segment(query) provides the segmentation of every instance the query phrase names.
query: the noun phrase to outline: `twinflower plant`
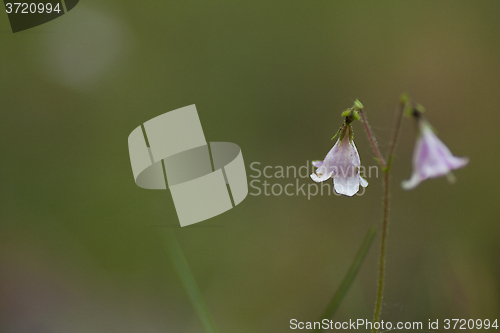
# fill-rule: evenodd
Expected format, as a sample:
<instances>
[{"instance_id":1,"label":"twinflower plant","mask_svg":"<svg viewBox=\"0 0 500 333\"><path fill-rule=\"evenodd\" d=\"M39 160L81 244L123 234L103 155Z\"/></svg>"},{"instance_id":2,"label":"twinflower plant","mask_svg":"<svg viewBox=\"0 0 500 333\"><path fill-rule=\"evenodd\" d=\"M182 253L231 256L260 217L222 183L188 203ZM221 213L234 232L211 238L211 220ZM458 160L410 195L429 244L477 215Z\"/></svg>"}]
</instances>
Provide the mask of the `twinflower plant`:
<instances>
[{"instance_id":1,"label":"twinflower plant","mask_svg":"<svg viewBox=\"0 0 500 333\"><path fill-rule=\"evenodd\" d=\"M352 123L356 120L361 120L364 125L370 144L375 154L376 159L384 172L383 184L384 190L382 227L377 294L374 311L373 321L370 329L375 333L379 330L385 279L386 247L389 227L390 185L390 174L401 126L403 115L407 115L416 121L418 129L418 135L413 156L413 171L412 176L401 184L404 190L412 190L424 180L443 176L447 176L449 180L454 181L452 171L466 166L469 162L468 158L454 156L443 142L438 138L430 124L423 116L423 107L410 102L408 94L402 94L397 112L392 139L385 158L383 157L369 125L361 102L357 99L353 106L342 113L344 120L343 124L336 134L340 137L323 161L314 161L313 164L317 169L311 176L312 181L321 182L333 177L334 188L336 192L351 197L359 191L359 185L366 187L369 183L359 175L360 158L353 140ZM330 303L320 319L331 318L353 280L371 244L370 231L369 231L350 269ZM320 328L316 332L324 330Z\"/></svg>"}]
</instances>

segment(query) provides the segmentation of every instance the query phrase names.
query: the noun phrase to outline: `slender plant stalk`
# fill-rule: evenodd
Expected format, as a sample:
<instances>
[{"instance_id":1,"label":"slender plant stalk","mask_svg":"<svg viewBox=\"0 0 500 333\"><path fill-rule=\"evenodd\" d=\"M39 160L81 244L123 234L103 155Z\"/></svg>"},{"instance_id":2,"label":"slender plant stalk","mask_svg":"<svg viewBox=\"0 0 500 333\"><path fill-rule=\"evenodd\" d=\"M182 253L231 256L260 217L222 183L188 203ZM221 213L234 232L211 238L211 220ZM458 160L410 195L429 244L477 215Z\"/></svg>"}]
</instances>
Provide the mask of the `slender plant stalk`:
<instances>
[{"instance_id":1,"label":"slender plant stalk","mask_svg":"<svg viewBox=\"0 0 500 333\"><path fill-rule=\"evenodd\" d=\"M379 162L384 169L385 169L387 165L384 158L383 157L375 140L368 123L365 115L363 109L359 109L359 114L360 114L370 143Z\"/></svg>"},{"instance_id":2,"label":"slender plant stalk","mask_svg":"<svg viewBox=\"0 0 500 333\"><path fill-rule=\"evenodd\" d=\"M389 224L390 196L390 172L399 135L402 117L408 104L408 95L402 94L400 101L400 107L396 116L395 126L391 143L389 148L387 161L383 158L378 146L371 131L362 108L359 112L364 123L368 138L375 153L384 171L384 187L382 228L381 245L379 265L378 289L374 313L372 333L377 333L378 330L375 327L375 322L379 322L381 314L385 280L385 274L386 252Z\"/></svg>"},{"instance_id":3,"label":"slender plant stalk","mask_svg":"<svg viewBox=\"0 0 500 333\"><path fill-rule=\"evenodd\" d=\"M206 304L199 289L193 274L176 238L173 230L166 230L166 243L168 254L177 274L179 277L183 286L187 293L193 307L204 328L206 333L217 333L217 329L209 312Z\"/></svg>"},{"instance_id":4,"label":"slender plant stalk","mask_svg":"<svg viewBox=\"0 0 500 333\"><path fill-rule=\"evenodd\" d=\"M403 94L400 99L400 106L398 111L396 115L396 119L394 127L393 135L390 147L388 153L388 161L386 167L387 171L385 171L389 174L392 163L399 136L402 120L403 115L405 111L408 106L408 100L409 98L407 94Z\"/></svg>"},{"instance_id":5,"label":"slender plant stalk","mask_svg":"<svg viewBox=\"0 0 500 333\"><path fill-rule=\"evenodd\" d=\"M344 297L350 288L370 248L376 232L376 227L371 227L368 231L352 263L338 288L330 302L318 321L321 323L323 319L327 319L332 318L336 311L338 307L341 303ZM324 328L318 328L312 332L322 332Z\"/></svg>"},{"instance_id":6,"label":"slender plant stalk","mask_svg":"<svg viewBox=\"0 0 500 333\"><path fill-rule=\"evenodd\" d=\"M384 176L384 190L383 213L383 221L381 241L381 246L379 264L379 272L378 287L376 303L374 313L373 323L379 322L381 313L383 295L385 280L386 245L387 243L389 220L390 192L390 173L385 171ZM372 328L372 333L376 333L378 329Z\"/></svg>"},{"instance_id":7,"label":"slender plant stalk","mask_svg":"<svg viewBox=\"0 0 500 333\"><path fill-rule=\"evenodd\" d=\"M200 290L186 258L175 235L175 231L167 227L165 231L166 237L166 241L165 243L170 260L179 278L198 317L206 333L217 333L216 327ZM166 185L168 187L166 171L163 159L162 162L163 173Z\"/></svg>"}]
</instances>

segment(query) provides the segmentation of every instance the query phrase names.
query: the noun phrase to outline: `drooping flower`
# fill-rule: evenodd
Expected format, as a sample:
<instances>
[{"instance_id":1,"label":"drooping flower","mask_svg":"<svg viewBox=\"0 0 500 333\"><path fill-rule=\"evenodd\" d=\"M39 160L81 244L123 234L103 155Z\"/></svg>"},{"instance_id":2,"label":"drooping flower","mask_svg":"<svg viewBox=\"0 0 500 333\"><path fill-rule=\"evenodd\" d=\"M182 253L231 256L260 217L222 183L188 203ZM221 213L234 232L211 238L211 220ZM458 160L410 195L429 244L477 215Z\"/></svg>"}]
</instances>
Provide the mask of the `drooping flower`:
<instances>
[{"instance_id":1,"label":"drooping flower","mask_svg":"<svg viewBox=\"0 0 500 333\"><path fill-rule=\"evenodd\" d=\"M369 184L365 179L360 176L360 158L352 137L352 130L350 124L344 124L339 132L340 136L337 142L328 153L323 161L313 161L313 165L318 169L309 177L316 182L322 182L327 180L333 176L334 189L338 193L348 196L352 196L359 191L359 185L365 187Z\"/></svg>"},{"instance_id":2,"label":"drooping flower","mask_svg":"<svg viewBox=\"0 0 500 333\"><path fill-rule=\"evenodd\" d=\"M402 182L403 189L409 190L414 188L424 180L430 178L434 178L446 175L453 179L451 172L452 170L464 167L468 164L469 159L465 157L457 157L452 154L448 148L437 136L434 132L430 124L417 113L415 115L417 119L420 133L415 146L412 163L413 165L413 172L410 179Z\"/></svg>"}]
</instances>

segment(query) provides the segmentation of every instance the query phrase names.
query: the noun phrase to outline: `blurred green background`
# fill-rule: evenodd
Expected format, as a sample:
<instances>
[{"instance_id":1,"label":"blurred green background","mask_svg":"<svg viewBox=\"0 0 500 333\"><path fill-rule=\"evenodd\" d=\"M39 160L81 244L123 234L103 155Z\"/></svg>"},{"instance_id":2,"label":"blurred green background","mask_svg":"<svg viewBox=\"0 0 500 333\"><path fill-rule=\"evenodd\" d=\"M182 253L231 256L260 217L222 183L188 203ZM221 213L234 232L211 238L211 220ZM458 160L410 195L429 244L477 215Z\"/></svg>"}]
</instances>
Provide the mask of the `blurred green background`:
<instances>
[{"instance_id":1,"label":"blurred green background","mask_svg":"<svg viewBox=\"0 0 500 333\"><path fill-rule=\"evenodd\" d=\"M426 107L426 116L455 155L470 157L470 165L454 173L459 181L450 186L444 178L424 182L412 192L403 191L398 184L411 175L411 158L416 132L413 123L406 118L393 167L391 226L389 233L386 289L382 318L386 321L423 321L448 318L498 318L500 311L500 207L498 202L500 133L500 49L499 1L149 1L84 1L60 19L13 35L6 14L0 15L0 152L1 156L0 261L0 331L5 332L200 332L204 331L170 262L165 247L167 227L175 232L220 332L289 332L289 320L314 321L322 313L354 257L368 228L381 220L382 179L370 178L366 194L352 198L332 196L249 196L238 207L210 220L180 229L169 191L141 190L133 181L126 138L135 127L159 114L191 104L197 106L207 141L232 141L241 147L249 175L252 161L273 166L299 166L324 157L333 144L330 139L342 123L340 113L359 97L383 150L387 148L399 95L405 91ZM334 319L339 321L371 318L375 299L380 232L357 278ZM354 124L355 139L363 165L376 165L361 122ZM296 179L269 179L271 183L288 184Z\"/></svg>"}]
</instances>

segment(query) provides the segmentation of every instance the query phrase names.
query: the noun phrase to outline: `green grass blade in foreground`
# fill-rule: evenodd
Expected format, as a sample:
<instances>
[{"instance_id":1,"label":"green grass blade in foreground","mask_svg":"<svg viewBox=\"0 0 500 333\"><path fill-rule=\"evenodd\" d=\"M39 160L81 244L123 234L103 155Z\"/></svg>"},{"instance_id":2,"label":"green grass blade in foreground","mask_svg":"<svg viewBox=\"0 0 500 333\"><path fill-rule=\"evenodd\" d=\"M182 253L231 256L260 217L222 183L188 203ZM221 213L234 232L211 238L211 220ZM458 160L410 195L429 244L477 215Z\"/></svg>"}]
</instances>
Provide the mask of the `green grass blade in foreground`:
<instances>
[{"instance_id":1,"label":"green grass blade in foreground","mask_svg":"<svg viewBox=\"0 0 500 333\"><path fill-rule=\"evenodd\" d=\"M367 253L370 248L376 232L376 228L372 226L368 231L357 253L355 258L346 274L343 279L339 287L322 315L318 321L320 322L324 319L331 319L339 306L350 287L356 276L365 258ZM321 332L323 331L322 327L313 331L314 332Z\"/></svg>"},{"instance_id":2,"label":"green grass blade in foreground","mask_svg":"<svg viewBox=\"0 0 500 333\"><path fill-rule=\"evenodd\" d=\"M181 282L187 293L191 303L204 328L207 333L217 333L217 330L211 317L206 304L204 301L186 258L184 255L176 238L173 230L167 230L166 245L170 259L181 281Z\"/></svg>"}]
</instances>

